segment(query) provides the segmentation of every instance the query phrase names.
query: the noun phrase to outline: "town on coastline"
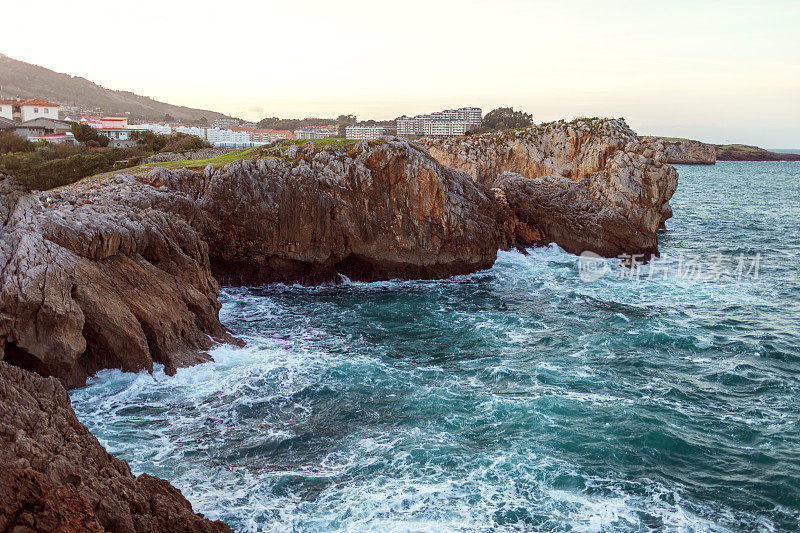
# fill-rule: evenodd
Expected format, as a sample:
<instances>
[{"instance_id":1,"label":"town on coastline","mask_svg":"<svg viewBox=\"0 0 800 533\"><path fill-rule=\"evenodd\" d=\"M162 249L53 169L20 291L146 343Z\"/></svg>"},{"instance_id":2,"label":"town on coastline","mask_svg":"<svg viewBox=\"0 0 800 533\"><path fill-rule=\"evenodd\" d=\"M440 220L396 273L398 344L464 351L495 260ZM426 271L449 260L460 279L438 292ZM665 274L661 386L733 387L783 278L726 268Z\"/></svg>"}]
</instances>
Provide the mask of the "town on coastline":
<instances>
[{"instance_id":1,"label":"town on coastline","mask_svg":"<svg viewBox=\"0 0 800 533\"><path fill-rule=\"evenodd\" d=\"M161 121L134 121L126 116L98 116L82 113L80 108L64 106L38 98L34 99L0 99L0 132L11 131L31 142L66 143L77 144L72 123L87 125L109 139L109 147L134 147L143 132L164 135L186 134L196 137L215 147L250 147L268 144L278 140L338 138L372 140L391 134L408 138L426 137L439 138L464 135L480 127L483 117L481 107L465 107L409 117L404 115L392 121L357 123L353 115L341 115L339 121L321 125L305 124L292 130L260 127L257 123L243 121L236 118L219 118L209 124L202 120L192 124L178 121L168 115ZM298 122L314 123L319 119L305 119Z\"/></svg>"}]
</instances>

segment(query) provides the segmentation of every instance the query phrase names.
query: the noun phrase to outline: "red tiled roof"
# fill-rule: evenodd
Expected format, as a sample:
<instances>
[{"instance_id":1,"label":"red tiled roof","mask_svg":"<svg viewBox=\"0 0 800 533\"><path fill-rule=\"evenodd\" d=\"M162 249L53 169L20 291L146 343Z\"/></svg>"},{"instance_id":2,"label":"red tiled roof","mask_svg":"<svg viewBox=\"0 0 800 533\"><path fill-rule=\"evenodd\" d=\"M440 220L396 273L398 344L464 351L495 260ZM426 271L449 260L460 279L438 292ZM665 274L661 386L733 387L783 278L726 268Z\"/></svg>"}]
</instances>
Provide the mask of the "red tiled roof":
<instances>
[{"instance_id":1,"label":"red tiled roof","mask_svg":"<svg viewBox=\"0 0 800 533\"><path fill-rule=\"evenodd\" d=\"M49 102L39 99L31 99L27 100L19 101L19 105L35 106L46 107L60 107L59 104Z\"/></svg>"},{"instance_id":2,"label":"red tiled roof","mask_svg":"<svg viewBox=\"0 0 800 533\"><path fill-rule=\"evenodd\" d=\"M18 100L14 99L0 99L0 104L11 104L32 106L49 107L60 107L59 104L49 102L39 99Z\"/></svg>"}]
</instances>

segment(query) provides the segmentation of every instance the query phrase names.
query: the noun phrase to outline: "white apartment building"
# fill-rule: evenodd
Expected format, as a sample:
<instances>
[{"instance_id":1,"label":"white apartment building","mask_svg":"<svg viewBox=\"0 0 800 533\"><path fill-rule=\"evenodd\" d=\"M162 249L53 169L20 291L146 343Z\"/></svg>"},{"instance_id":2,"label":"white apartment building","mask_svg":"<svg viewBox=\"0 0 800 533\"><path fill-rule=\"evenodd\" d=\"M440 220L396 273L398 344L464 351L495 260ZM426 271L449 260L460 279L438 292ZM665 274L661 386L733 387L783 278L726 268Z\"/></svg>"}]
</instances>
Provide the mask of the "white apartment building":
<instances>
[{"instance_id":1,"label":"white apartment building","mask_svg":"<svg viewBox=\"0 0 800 533\"><path fill-rule=\"evenodd\" d=\"M349 139L372 140L377 139L387 134L389 129L384 126L372 125L354 125L346 127L346 132L345 137Z\"/></svg>"},{"instance_id":2,"label":"white apartment building","mask_svg":"<svg viewBox=\"0 0 800 533\"><path fill-rule=\"evenodd\" d=\"M60 106L57 104L38 99L21 100L17 99L15 100L0 100L0 117L5 118L19 122L25 122L39 118L47 118L57 120Z\"/></svg>"},{"instance_id":3,"label":"white apartment building","mask_svg":"<svg viewBox=\"0 0 800 533\"><path fill-rule=\"evenodd\" d=\"M406 135L445 136L454 136L463 135L468 131L480 126L482 119L482 109L475 107L466 107L453 110L446 110L425 115L418 115L413 117L403 116L397 119L397 134L401 136Z\"/></svg>"},{"instance_id":4,"label":"white apartment building","mask_svg":"<svg viewBox=\"0 0 800 533\"><path fill-rule=\"evenodd\" d=\"M207 128L195 126L182 125L172 128L171 133L181 133L189 135L193 135L203 139L207 139Z\"/></svg>"},{"instance_id":5,"label":"white apartment building","mask_svg":"<svg viewBox=\"0 0 800 533\"><path fill-rule=\"evenodd\" d=\"M162 124L155 123L151 124L143 124L142 126L146 128L149 131L156 134L166 135L170 135L172 132L172 126L169 124Z\"/></svg>"},{"instance_id":6,"label":"white apartment building","mask_svg":"<svg viewBox=\"0 0 800 533\"><path fill-rule=\"evenodd\" d=\"M300 128L294 131L294 134L297 139L316 139L334 137L338 137L338 130L334 129L324 128L309 127L307 128Z\"/></svg>"},{"instance_id":7,"label":"white apartment building","mask_svg":"<svg viewBox=\"0 0 800 533\"><path fill-rule=\"evenodd\" d=\"M235 131L228 129L210 128L206 130L206 139L211 143L216 145L221 143L230 144L247 144L251 143L249 131Z\"/></svg>"}]
</instances>

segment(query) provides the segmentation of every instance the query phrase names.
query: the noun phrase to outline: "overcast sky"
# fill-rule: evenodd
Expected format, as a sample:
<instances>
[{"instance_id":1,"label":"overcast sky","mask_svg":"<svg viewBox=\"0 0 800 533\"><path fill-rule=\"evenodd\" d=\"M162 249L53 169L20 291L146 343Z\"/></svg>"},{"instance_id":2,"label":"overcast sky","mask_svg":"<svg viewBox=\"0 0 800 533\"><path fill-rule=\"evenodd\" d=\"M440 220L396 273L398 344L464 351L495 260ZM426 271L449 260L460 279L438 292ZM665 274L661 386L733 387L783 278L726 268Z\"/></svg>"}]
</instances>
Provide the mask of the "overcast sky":
<instances>
[{"instance_id":1,"label":"overcast sky","mask_svg":"<svg viewBox=\"0 0 800 533\"><path fill-rule=\"evenodd\" d=\"M713 142L742 142L776 148L800 148L800 1L545 2L514 0L476 1L407 0L396 2L347 0L257 1L36 1L3 0L0 54L89 79L110 88L128 90L171 103L213 109L245 118L333 116L352 113L361 118L385 119L461 106L480 106L486 111L506 105L532 113L536 122L581 116L623 116L638 133L690 137Z\"/></svg>"}]
</instances>

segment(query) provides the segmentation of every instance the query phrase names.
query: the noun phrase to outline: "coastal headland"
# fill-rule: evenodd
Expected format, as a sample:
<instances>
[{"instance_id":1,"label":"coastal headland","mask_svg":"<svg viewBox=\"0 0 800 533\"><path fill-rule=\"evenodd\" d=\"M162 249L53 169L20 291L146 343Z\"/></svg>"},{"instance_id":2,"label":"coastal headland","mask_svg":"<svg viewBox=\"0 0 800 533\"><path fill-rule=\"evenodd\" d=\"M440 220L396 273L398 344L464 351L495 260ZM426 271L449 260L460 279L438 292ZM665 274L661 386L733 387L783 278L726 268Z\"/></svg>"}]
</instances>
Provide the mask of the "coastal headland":
<instances>
[{"instance_id":1,"label":"coastal headland","mask_svg":"<svg viewBox=\"0 0 800 533\"><path fill-rule=\"evenodd\" d=\"M0 427L2 443L0 505L29 510L0 525L58 530L168 530L174 522L189 530L224 531L225 525L196 516L176 488L151 476L133 477L126 464L108 455L72 414L64 388L83 386L88 377L105 367L137 372L163 363L167 371L209 360L207 350L217 342L236 342L219 319L219 286L283 283L320 284L342 280L437 279L491 268L499 250L555 243L573 253L590 251L606 256L658 254L658 231L671 215L669 201L677 186L678 173L669 163L667 143L655 137L638 138L622 119L582 119L418 144L395 138L366 141L286 142L203 160L170 161L97 176L47 192L28 191L8 175L0 177L0 266L0 368L4 415Z\"/></svg>"}]
</instances>

